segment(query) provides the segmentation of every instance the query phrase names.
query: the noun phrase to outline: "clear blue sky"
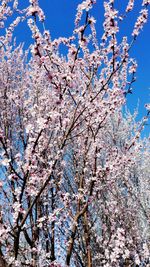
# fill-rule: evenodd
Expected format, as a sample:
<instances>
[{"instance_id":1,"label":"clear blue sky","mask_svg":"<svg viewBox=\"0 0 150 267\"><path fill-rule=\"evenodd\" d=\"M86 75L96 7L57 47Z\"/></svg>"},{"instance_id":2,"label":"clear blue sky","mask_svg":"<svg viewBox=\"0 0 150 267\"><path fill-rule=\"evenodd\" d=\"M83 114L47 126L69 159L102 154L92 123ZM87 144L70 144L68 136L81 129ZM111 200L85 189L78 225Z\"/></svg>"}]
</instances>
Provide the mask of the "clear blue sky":
<instances>
[{"instance_id":1,"label":"clear blue sky","mask_svg":"<svg viewBox=\"0 0 150 267\"><path fill-rule=\"evenodd\" d=\"M128 107L133 111L136 106L139 99L139 119L145 114L144 104L150 102L150 15L148 22L138 38L134 47L131 52L131 56L136 58L138 63L137 80L135 84L133 85L134 91L133 95L128 95ZM56 38L60 36L68 36L72 33L74 25L74 21L77 5L82 2L78 0L38 0L45 13L46 17L46 29L50 30L52 38ZM134 10L129 16L122 24L122 36L125 35L130 36L136 17L139 13L140 7L143 0L136 0L136 5ZM96 4L91 12L96 18L97 22L97 28L98 36L101 37L102 31L102 25L104 17L103 0L97 0L97 4ZM26 30L25 25L21 25L18 30L19 40L27 42L29 45L29 39L30 32ZM122 14L128 0L116 0L115 3L116 7L118 7ZM21 2L26 4L26 0L22 0L24 2ZM150 132L150 126L148 131Z\"/></svg>"}]
</instances>

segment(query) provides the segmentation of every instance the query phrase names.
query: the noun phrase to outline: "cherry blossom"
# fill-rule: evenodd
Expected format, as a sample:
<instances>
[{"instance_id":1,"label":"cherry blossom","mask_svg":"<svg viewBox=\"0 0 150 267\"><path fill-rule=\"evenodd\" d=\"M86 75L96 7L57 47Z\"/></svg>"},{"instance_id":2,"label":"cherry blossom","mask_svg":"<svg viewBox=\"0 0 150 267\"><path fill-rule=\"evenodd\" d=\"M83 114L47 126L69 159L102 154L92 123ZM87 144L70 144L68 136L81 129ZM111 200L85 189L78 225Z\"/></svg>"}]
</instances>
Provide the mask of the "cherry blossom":
<instances>
[{"instance_id":1,"label":"cherry blossom","mask_svg":"<svg viewBox=\"0 0 150 267\"><path fill-rule=\"evenodd\" d=\"M138 65L135 59L130 57L130 49L134 47L137 37L147 20L149 1L143 1L144 9L141 7L140 15L137 19L133 32L133 36L118 38L118 34L121 33L120 24L126 19L127 13L133 9L134 1L129 1L125 14L120 22L120 12L115 7L113 0L104 2L104 12L103 32L101 38L97 38L96 21L92 14L92 8L96 1L89 0L83 1L78 5L75 21L75 29L70 37L60 37L53 40L50 31L39 26L45 21L44 13L37 0L29 0L25 9L19 10L19 1L1 1L0 10L0 25L6 29L6 34L0 37L0 165L0 265L5 266L57 267L72 266L91 266L113 267L141 265L149 266L149 219L150 189L149 185L150 173L150 142L149 138L142 138L141 134L149 119L149 103L145 105L146 113L142 120L137 122L137 112L131 114L125 107L127 103L127 95L131 93ZM31 32L32 39L30 47L25 51L22 44L16 46L15 41L16 28L21 21L25 21ZM60 54L62 44L67 49L65 55Z\"/></svg>"}]
</instances>

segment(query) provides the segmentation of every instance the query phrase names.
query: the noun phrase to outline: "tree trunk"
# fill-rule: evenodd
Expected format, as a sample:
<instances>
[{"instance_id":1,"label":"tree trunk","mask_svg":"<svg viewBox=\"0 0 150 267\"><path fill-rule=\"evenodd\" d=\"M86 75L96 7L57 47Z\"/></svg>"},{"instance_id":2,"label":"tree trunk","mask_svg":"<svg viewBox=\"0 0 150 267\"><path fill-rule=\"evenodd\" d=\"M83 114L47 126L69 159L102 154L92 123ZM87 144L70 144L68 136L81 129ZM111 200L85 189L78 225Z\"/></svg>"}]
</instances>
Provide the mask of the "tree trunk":
<instances>
[{"instance_id":1,"label":"tree trunk","mask_svg":"<svg viewBox=\"0 0 150 267\"><path fill-rule=\"evenodd\" d=\"M3 257L1 250L0 251L0 267L8 267L8 264L7 266L6 262Z\"/></svg>"},{"instance_id":2,"label":"tree trunk","mask_svg":"<svg viewBox=\"0 0 150 267\"><path fill-rule=\"evenodd\" d=\"M92 258L90 244L90 236L88 224L87 214L87 210L84 214L84 224L85 240L86 244L87 260L87 267L92 267Z\"/></svg>"}]
</instances>

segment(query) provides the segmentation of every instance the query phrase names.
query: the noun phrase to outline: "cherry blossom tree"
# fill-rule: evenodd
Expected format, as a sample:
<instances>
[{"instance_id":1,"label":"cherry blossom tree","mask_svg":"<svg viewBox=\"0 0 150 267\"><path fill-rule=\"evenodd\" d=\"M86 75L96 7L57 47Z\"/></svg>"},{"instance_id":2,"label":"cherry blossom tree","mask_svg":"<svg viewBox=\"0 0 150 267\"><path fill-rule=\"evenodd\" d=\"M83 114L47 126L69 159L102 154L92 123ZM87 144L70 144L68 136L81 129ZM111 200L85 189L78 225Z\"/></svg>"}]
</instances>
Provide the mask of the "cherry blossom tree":
<instances>
[{"instance_id":1,"label":"cherry blossom tree","mask_svg":"<svg viewBox=\"0 0 150 267\"><path fill-rule=\"evenodd\" d=\"M130 51L134 46L136 40L148 17L148 7L150 1L143 1L140 13L135 24L130 42L127 37L123 36L120 42L117 37L120 32L120 26L134 7L134 1L130 0L123 16L115 8L114 0L104 2L104 31L99 44L96 34L95 20L92 16L92 6L97 3L92 0L87 0L78 5L73 34L68 38L61 37L52 41L50 33L44 26L45 15L37 0L29 0L29 6L22 10L17 1L1 1L0 12L0 28L6 28L6 34L2 34L0 38L0 173L0 262L1 266L30 266L34 267L71 266L103 266L107 267L120 266L149 265L149 201L149 156L150 148L149 139L141 140L141 132L148 120L150 107L146 102L147 115L137 124L134 115L124 114L123 109L126 103L126 96L132 92L132 85L135 81L135 76L137 65L136 61L130 57ZM15 28L21 21L26 21L32 33L33 42L26 52L21 45L16 47L14 40ZM68 52L64 55L60 54L60 45L66 46ZM42 24L45 30L40 30ZM19 15L14 19L15 14Z\"/></svg>"}]
</instances>

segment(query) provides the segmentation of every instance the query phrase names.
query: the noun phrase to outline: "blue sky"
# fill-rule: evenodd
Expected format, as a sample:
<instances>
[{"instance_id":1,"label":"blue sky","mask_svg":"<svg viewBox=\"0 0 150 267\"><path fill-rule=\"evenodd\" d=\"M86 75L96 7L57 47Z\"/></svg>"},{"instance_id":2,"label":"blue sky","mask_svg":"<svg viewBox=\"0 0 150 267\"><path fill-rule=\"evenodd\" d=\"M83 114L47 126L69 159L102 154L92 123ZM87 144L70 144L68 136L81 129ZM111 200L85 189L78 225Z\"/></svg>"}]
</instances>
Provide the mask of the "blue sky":
<instances>
[{"instance_id":1,"label":"blue sky","mask_svg":"<svg viewBox=\"0 0 150 267\"><path fill-rule=\"evenodd\" d=\"M137 40L131 52L131 56L137 59L138 64L137 79L136 83L133 86L134 90L133 94L128 96L127 103L130 110L133 111L137 106L139 100L139 118L146 114L144 107L144 104L150 102L150 15L149 19L143 30ZM82 2L78 0L39 0L40 5L43 9L45 13L46 17L46 29L49 29L51 33L52 39L62 36L68 37L72 33L74 26L74 21L77 5ZM142 0L136 0L134 11L133 10L121 25L122 36L126 35L129 36L129 40L131 40L131 34L136 18L139 13ZM99 38L102 34L102 25L104 17L103 0L97 0L96 4L91 12L91 14L95 17L97 21L96 26ZM20 25L17 31L18 38L19 42L20 40L27 43L28 46L30 38L29 39L30 34L29 30L26 30L26 25ZM121 14L123 14L126 5L129 0L115 0L115 4L119 9ZM22 0L22 3L26 4L26 0ZM148 130L150 133L150 127L146 131Z\"/></svg>"}]
</instances>

